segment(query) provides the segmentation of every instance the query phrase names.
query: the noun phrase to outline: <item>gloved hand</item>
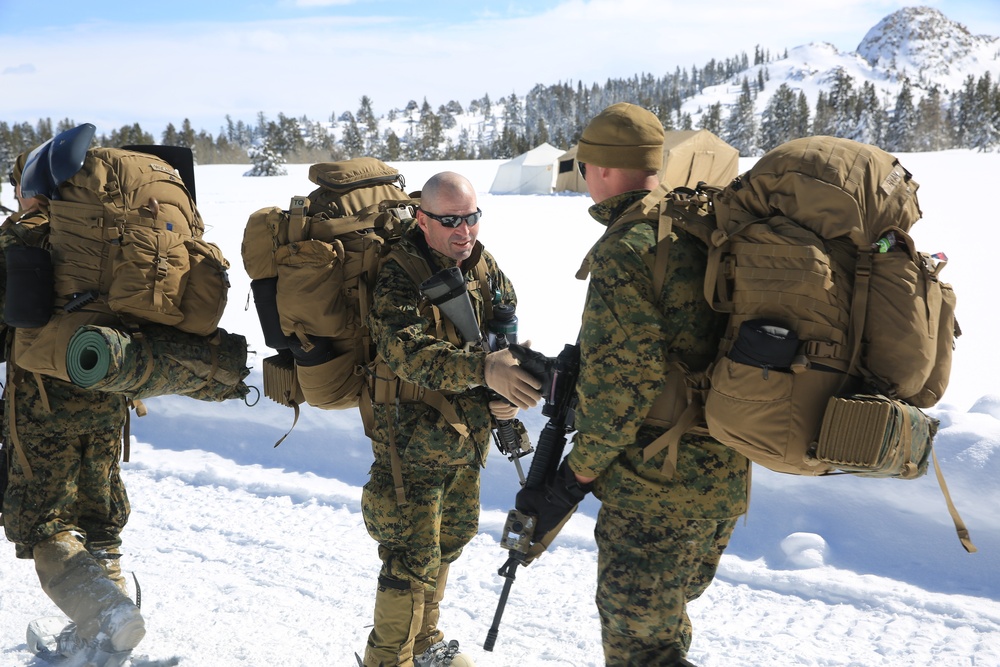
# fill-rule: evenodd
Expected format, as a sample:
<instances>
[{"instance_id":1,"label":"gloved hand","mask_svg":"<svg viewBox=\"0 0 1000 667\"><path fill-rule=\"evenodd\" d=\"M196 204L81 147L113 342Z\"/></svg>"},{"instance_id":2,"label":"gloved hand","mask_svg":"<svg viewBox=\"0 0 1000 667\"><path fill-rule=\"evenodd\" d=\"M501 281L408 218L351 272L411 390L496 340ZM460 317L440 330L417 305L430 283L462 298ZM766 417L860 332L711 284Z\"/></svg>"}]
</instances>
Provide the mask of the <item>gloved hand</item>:
<instances>
[{"instance_id":1,"label":"gloved hand","mask_svg":"<svg viewBox=\"0 0 1000 667\"><path fill-rule=\"evenodd\" d=\"M488 406L491 413L497 420L510 420L515 418L519 411L518 407L504 400L496 400L489 402Z\"/></svg>"},{"instance_id":2,"label":"gloved hand","mask_svg":"<svg viewBox=\"0 0 1000 667\"><path fill-rule=\"evenodd\" d=\"M533 376L519 367L518 362L509 349L505 349L489 353L485 360L485 378L487 386L506 398L519 408L525 409L536 406L541 398L540 388L542 384Z\"/></svg>"},{"instance_id":3,"label":"gloved hand","mask_svg":"<svg viewBox=\"0 0 1000 667\"><path fill-rule=\"evenodd\" d=\"M536 526L531 541L536 542L559 524L585 497L592 489L594 483L580 484L576 479L575 475L564 458L558 469L551 485L538 489L522 488L516 495L515 506L518 511L536 517Z\"/></svg>"}]
</instances>

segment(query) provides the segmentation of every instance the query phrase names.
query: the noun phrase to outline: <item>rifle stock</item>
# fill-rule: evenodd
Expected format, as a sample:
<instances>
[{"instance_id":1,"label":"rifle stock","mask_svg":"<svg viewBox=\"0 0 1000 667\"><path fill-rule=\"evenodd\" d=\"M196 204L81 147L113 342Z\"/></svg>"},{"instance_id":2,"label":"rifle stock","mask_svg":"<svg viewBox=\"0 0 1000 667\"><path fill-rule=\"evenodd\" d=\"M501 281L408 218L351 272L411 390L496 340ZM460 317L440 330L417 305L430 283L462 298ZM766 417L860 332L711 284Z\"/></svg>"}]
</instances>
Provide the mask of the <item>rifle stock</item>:
<instances>
[{"instance_id":1,"label":"rifle stock","mask_svg":"<svg viewBox=\"0 0 1000 667\"><path fill-rule=\"evenodd\" d=\"M450 267L437 273L420 285L420 290L444 315L455 327L465 343L479 345L487 353L508 347L507 333L503 332L484 338L478 324L467 289L465 279L459 267ZM524 484L524 478L519 459L532 451L530 442L523 442L516 429L515 420L511 419L498 420L494 416L492 434L499 450L515 464L520 480ZM507 306L510 312L504 311L507 323L513 319L512 306ZM491 400L502 399L500 395L491 391ZM496 350L491 349L490 341L497 345Z\"/></svg>"}]
</instances>

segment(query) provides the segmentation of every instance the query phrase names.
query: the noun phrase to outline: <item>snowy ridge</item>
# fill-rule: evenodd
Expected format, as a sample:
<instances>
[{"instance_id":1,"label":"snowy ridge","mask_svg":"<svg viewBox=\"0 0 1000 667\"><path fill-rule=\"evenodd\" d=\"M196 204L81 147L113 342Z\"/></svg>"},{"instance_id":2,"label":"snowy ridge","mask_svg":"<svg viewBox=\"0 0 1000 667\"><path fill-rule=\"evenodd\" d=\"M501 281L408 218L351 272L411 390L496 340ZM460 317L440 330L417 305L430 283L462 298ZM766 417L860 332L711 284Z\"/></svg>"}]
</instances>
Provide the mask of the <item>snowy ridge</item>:
<instances>
[{"instance_id":1,"label":"snowy ridge","mask_svg":"<svg viewBox=\"0 0 1000 667\"><path fill-rule=\"evenodd\" d=\"M887 16L868 32L857 48L857 53L874 67L885 71L896 78L903 75L930 82L948 84L946 88L955 89L962 83L953 81L954 77L984 72L984 67L996 67L1000 50L1000 37L973 36L965 26L949 19L938 10L928 7L907 7Z\"/></svg>"}]
</instances>

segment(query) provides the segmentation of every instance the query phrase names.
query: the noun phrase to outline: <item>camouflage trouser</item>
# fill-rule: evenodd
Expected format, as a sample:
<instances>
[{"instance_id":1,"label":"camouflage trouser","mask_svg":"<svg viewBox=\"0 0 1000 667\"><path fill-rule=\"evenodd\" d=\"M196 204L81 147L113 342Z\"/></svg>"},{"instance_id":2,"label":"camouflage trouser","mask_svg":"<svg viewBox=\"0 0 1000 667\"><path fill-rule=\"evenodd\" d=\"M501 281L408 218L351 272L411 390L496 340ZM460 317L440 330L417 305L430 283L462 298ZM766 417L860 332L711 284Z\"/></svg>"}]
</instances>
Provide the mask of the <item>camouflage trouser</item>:
<instances>
[{"instance_id":1,"label":"camouflage trouser","mask_svg":"<svg viewBox=\"0 0 1000 667\"><path fill-rule=\"evenodd\" d=\"M4 431L9 452L9 485L3 499L3 521L6 538L14 544L18 558L30 558L34 545L62 531L79 531L91 553L121 546L120 533L127 521L130 509L118 462L121 455L121 433L127 413L126 400L121 396L83 390L67 382L47 377L43 379L45 394L52 411L46 409L35 375L27 375L13 389L14 405L8 405L4 418ZM19 455L13 450L9 423L12 411L16 416L16 428L20 444L34 477L28 480ZM8 386L8 401L12 387Z\"/></svg>"},{"instance_id":2,"label":"camouflage trouser","mask_svg":"<svg viewBox=\"0 0 1000 667\"><path fill-rule=\"evenodd\" d=\"M599 551L596 600L602 623L602 635L606 664L610 667L652 667L672 665L677 658L686 654L691 642L692 628L686 610L687 603L701 595L711 583L737 520L691 519L640 514L603 505L594 531Z\"/></svg>"},{"instance_id":3,"label":"camouflage trouser","mask_svg":"<svg viewBox=\"0 0 1000 667\"><path fill-rule=\"evenodd\" d=\"M480 509L480 471L478 466L419 468L404 466L402 472L407 503L402 507L398 507L390 469L373 468L369 482L364 486L362 500L363 515L368 532L379 544L379 554L382 561L380 576L432 586L442 563L450 563L458 558L463 548L477 534Z\"/></svg>"}]
</instances>

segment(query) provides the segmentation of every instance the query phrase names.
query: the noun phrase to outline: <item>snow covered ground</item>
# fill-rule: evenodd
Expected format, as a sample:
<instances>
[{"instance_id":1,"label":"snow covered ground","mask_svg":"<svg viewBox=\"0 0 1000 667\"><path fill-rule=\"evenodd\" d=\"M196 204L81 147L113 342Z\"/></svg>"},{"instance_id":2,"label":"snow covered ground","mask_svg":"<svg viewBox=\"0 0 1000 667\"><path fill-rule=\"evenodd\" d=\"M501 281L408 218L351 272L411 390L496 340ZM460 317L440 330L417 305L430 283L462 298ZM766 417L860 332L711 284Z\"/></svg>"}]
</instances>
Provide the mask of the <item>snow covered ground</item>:
<instances>
[{"instance_id":1,"label":"snow covered ground","mask_svg":"<svg viewBox=\"0 0 1000 667\"><path fill-rule=\"evenodd\" d=\"M988 207L1000 155L953 152L899 156L918 182L924 218L913 230L920 249L946 252L952 261L942 274L958 292L961 329L950 391L932 414L943 422L935 445L949 488L980 552L968 555L959 544L933 473L916 481L796 478L755 467L751 510L738 527L715 582L691 608L696 633L689 658L702 667L1000 665L1000 363L994 350L994 253L1000 241L997 213ZM132 461L122 465L134 512L125 534L123 567L138 576L149 634L137 651L152 664L215 667L352 665L370 629L378 558L360 515L360 497L371 455L356 413L306 409L290 436L276 450L272 445L292 424L292 412L265 399L251 407L233 401L219 405L172 397L149 400L150 415L132 421ZM494 451L483 478L481 531L452 569L441 625L483 667L603 665L594 595L596 560L592 531L597 504L589 499L546 555L518 573L493 653L482 650L504 580L495 573L507 556L497 539L518 485L514 467ZM481 236L519 289L520 335L553 355L576 336L585 285L573 278L580 259L602 229L587 217L588 196L493 196L486 194L499 161L397 164L414 190L438 170L454 169L474 180L484 214ZM245 166L212 165L197 168L200 207L209 229L205 237L221 245L233 266L230 299L222 327L246 335L256 353L250 383L260 388L260 360L270 352L264 347L239 255L243 227L250 212L311 191L304 165L290 165L288 176L263 179L242 178ZM40 590L30 561L17 561L10 546L0 565L0 665L38 666L25 645L24 628L32 618L57 611ZM524 416L534 439L545 422L538 408Z\"/></svg>"}]
</instances>

